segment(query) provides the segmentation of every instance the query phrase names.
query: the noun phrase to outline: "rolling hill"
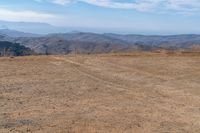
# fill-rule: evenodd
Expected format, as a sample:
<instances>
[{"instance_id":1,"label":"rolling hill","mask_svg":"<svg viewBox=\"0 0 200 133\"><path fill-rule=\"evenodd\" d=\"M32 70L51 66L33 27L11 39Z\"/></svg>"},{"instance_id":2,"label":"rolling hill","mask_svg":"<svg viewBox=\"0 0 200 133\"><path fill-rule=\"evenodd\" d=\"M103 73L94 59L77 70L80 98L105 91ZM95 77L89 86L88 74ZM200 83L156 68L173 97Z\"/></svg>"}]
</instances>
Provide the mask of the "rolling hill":
<instances>
[{"instance_id":1,"label":"rolling hill","mask_svg":"<svg viewBox=\"0 0 200 133\"><path fill-rule=\"evenodd\" d=\"M0 36L0 40L19 43L24 46L28 47L38 53L43 54L67 54L76 52L81 53L100 53L117 52L140 51L147 51L164 49L167 50L193 49L194 50L199 49L200 43L200 35L172 35L168 36L148 35L124 35L107 33L103 34L92 33L80 32L75 32L73 33L60 33L50 34L43 36L31 36L32 34L25 33L21 33L19 37L15 37L9 34L4 35Z\"/></svg>"}]
</instances>

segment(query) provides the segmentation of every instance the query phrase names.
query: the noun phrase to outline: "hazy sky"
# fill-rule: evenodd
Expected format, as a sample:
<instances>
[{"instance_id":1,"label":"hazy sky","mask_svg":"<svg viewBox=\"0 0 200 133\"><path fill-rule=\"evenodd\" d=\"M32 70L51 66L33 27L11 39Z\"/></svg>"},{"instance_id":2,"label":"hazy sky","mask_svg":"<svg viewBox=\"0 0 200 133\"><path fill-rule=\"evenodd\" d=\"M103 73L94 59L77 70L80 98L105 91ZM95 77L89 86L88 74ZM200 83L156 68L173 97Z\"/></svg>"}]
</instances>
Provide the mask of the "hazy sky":
<instances>
[{"instance_id":1,"label":"hazy sky","mask_svg":"<svg viewBox=\"0 0 200 133\"><path fill-rule=\"evenodd\" d=\"M58 26L69 27L78 27L96 29L100 29L105 30L105 32L137 33L150 34L177 34L200 33L200 0L0 0L0 20L13 21L43 22Z\"/></svg>"}]
</instances>

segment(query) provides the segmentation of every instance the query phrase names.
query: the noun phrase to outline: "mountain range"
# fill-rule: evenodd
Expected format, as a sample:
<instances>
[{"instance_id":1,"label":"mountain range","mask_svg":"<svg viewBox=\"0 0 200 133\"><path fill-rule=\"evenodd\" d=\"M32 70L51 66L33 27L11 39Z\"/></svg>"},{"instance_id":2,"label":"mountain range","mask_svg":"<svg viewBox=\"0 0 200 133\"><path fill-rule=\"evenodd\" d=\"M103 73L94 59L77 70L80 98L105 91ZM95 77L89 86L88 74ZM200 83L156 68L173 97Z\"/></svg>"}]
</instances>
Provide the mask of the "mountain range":
<instances>
[{"instance_id":1,"label":"mountain range","mask_svg":"<svg viewBox=\"0 0 200 133\"><path fill-rule=\"evenodd\" d=\"M116 52L139 51L148 51L162 49L170 50L189 49L199 49L200 45L200 35L195 35L191 34L185 35L171 35L167 36L151 35L137 35L133 34L125 35L108 33L102 34L83 32L56 33L52 34L42 35L35 34L22 32L6 29L2 29L0 32L0 41L8 41L14 43L18 43L40 54L67 54L76 52L81 53L101 53Z\"/></svg>"}]
</instances>

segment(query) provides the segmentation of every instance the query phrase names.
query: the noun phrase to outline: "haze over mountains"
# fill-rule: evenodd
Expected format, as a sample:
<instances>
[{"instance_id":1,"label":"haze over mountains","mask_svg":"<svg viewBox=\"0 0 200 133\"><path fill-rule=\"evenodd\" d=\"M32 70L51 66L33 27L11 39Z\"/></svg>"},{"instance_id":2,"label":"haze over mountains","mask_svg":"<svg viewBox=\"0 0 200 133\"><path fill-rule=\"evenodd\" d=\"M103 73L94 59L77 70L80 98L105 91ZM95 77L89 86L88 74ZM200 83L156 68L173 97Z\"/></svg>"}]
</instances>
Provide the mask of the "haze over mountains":
<instances>
[{"instance_id":1,"label":"haze over mountains","mask_svg":"<svg viewBox=\"0 0 200 133\"><path fill-rule=\"evenodd\" d=\"M85 32L58 33L43 35L22 32L6 29L2 29L0 32L0 41L6 41L11 42L18 43L38 53L43 54L67 54L76 52L81 53L101 53L116 52L139 51L146 51L162 49L172 50L187 49L199 49L200 45L200 35L194 35L190 34L186 35L171 35L167 36L151 35L137 35L133 34L125 35L115 34L109 33L101 34Z\"/></svg>"},{"instance_id":2,"label":"haze over mountains","mask_svg":"<svg viewBox=\"0 0 200 133\"><path fill-rule=\"evenodd\" d=\"M16 22L6 21L0 20L0 29L10 29L18 31L28 32L38 34L36 33L42 34L53 33L58 31L61 32L67 31L67 28L60 27L54 26L50 24L46 23L34 22Z\"/></svg>"},{"instance_id":3,"label":"haze over mountains","mask_svg":"<svg viewBox=\"0 0 200 133\"><path fill-rule=\"evenodd\" d=\"M0 29L0 34L3 35L15 38L16 37L38 37L42 35L37 34L22 32L14 30L6 29Z\"/></svg>"}]
</instances>

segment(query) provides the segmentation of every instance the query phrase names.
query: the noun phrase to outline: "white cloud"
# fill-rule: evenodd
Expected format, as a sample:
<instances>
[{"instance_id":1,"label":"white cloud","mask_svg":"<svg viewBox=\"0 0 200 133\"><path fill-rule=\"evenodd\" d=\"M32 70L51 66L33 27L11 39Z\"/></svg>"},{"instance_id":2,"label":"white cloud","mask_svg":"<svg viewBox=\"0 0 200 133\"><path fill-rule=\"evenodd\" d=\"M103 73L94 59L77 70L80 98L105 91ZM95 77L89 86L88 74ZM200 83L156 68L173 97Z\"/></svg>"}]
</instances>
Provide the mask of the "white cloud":
<instances>
[{"instance_id":1,"label":"white cloud","mask_svg":"<svg viewBox=\"0 0 200 133\"><path fill-rule=\"evenodd\" d=\"M50 2L56 4L63 5L73 2L75 0L35 0L33 1L40 2Z\"/></svg>"},{"instance_id":2,"label":"white cloud","mask_svg":"<svg viewBox=\"0 0 200 133\"><path fill-rule=\"evenodd\" d=\"M133 2L121 2L114 0L34 0L37 1L46 1L58 4L63 5L73 2L82 2L93 5L101 7L110 8L129 9L131 9L139 11L154 12L171 12L187 14L198 14L196 13L200 12L200 0L136 0Z\"/></svg>"},{"instance_id":3,"label":"white cloud","mask_svg":"<svg viewBox=\"0 0 200 133\"><path fill-rule=\"evenodd\" d=\"M52 24L56 24L58 23L61 18L62 20L61 16L56 15L52 14L38 12L26 10L22 11L9 10L9 9L0 8L0 12L1 20L10 21L15 21L32 22L43 22Z\"/></svg>"},{"instance_id":4,"label":"white cloud","mask_svg":"<svg viewBox=\"0 0 200 133\"><path fill-rule=\"evenodd\" d=\"M140 11L149 11L153 9L158 2L151 0L140 0L140 1L138 0L134 2L116 2L112 0L79 0L80 2L84 2L90 4L92 4L98 6L110 8L128 9L134 9Z\"/></svg>"},{"instance_id":5,"label":"white cloud","mask_svg":"<svg viewBox=\"0 0 200 133\"><path fill-rule=\"evenodd\" d=\"M200 12L200 0L135 0L135 2L116 2L113 0L79 0L79 1L99 6L110 8L130 9L133 9L139 11L144 11L167 12L174 11L172 12L183 13L198 13L199 10Z\"/></svg>"},{"instance_id":6,"label":"white cloud","mask_svg":"<svg viewBox=\"0 0 200 133\"><path fill-rule=\"evenodd\" d=\"M70 2L69 0L52 0L53 3L57 4L64 5Z\"/></svg>"}]
</instances>

